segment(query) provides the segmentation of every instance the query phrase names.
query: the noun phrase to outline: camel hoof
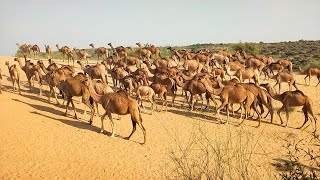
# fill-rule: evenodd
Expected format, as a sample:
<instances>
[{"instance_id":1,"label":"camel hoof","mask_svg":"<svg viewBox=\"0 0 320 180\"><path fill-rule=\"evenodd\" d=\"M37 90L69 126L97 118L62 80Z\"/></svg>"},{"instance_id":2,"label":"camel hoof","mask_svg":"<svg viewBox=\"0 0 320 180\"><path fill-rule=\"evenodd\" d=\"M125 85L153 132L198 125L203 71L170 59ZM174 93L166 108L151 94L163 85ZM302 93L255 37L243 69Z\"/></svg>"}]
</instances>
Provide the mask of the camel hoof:
<instances>
[{"instance_id":1,"label":"camel hoof","mask_svg":"<svg viewBox=\"0 0 320 180\"><path fill-rule=\"evenodd\" d=\"M100 130L100 133L103 133L104 131L105 130Z\"/></svg>"},{"instance_id":2,"label":"camel hoof","mask_svg":"<svg viewBox=\"0 0 320 180\"><path fill-rule=\"evenodd\" d=\"M92 124L92 120L90 120L88 121L91 126Z\"/></svg>"},{"instance_id":3,"label":"camel hoof","mask_svg":"<svg viewBox=\"0 0 320 180\"><path fill-rule=\"evenodd\" d=\"M124 137L125 140L129 140L129 137Z\"/></svg>"},{"instance_id":4,"label":"camel hoof","mask_svg":"<svg viewBox=\"0 0 320 180\"><path fill-rule=\"evenodd\" d=\"M75 114L74 119L78 119L78 118Z\"/></svg>"}]
</instances>

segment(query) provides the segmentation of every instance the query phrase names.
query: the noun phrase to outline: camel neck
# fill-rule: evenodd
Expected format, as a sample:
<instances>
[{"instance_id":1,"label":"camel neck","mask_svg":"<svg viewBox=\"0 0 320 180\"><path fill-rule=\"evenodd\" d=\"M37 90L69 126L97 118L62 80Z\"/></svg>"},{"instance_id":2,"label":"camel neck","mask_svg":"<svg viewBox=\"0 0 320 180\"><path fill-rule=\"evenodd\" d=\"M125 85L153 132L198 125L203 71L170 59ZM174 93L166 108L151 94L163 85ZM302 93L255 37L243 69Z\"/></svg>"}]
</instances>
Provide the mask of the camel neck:
<instances>
[{"instance_id":1,"label":"camel neck","mask_svg":"<svg viewBox=\"0 0 320 180\"><path fill-rule=\"evenodd\" d=\"M182 87L183 88L184 87L186 83L183 83L180 79L176 77L175 80L178 86Z\"/></svg>"},{"instance_id":2,"label":"camel neck","mask_svg":"<svg viewBox=\"0 0 320 180\"><path fill-rule=\"evenodd\" d=\"M204 79L200 81L202 82L209 93L213 93L213 87L209 84L207 80Z\"/></svg>"},{"instance_id":3,"label":"camel neck","mask_svg":"<svg viewBox=\"0 0 320 180\"><path fill-rule=\"evenodd\" d=\"M274 90L272 88L268 88L268 91L272 98L278 101L282 101L282 97L281 94L276 94Z\"/></svg>"},{"instance_id":4,"label":"camel neck","mask_svg":"<svg viewBox=\"0 0 320 180\"><path fill-rule=\"evenodd\" d=\"M88 88L91 96L95 102L102 104L101 103L101 101L100 103L102 95L97 94L95 90L94 89L92 82L91 82Z\"/></svg>"}]
</instances>

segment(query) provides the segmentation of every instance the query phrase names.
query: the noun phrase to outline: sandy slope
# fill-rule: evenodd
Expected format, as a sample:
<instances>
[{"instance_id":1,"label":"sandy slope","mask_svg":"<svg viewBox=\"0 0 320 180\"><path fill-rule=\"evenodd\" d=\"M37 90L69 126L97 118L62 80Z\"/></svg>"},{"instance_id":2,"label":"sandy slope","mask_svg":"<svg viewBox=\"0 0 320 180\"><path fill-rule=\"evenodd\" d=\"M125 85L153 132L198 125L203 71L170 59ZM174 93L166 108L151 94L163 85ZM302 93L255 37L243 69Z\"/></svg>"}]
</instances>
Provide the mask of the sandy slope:
<instances>
[{"instance_id":1,"label":"sandy slope","mask_svg":"<svg viewBox=\"0 0 320 180\"><path fill-rule=\"evenodd\" d=\"M196 124L201 124L206 130L211 138L221 137L229 131L239 131L239 127L234 126L240 120L231 118L231 122L227 125L217 125L213 110L203 112L199 111L191 112L179 105L177 109L170 106L168 112L157 112L153 115L143 114L144 124L147 131L147 144L143 146L136 142L142 142L143 136L139 128L129 141L119 138L110 138L110 125L106 119L105 128L108 133L102 134L98 133L100 126L100 118L95 117L92 127L86 123L90 115L82 115L83 104L75 104L78 109L80 120L71 119L73 111L69 111L69 117L63 116L65 108L48 103L46 96L38 97L38 86L36 82L34 91L29 93L25 75L22 72L22 95L18 95L12 88L7 67L3 64L7 60L14 64L13 57L0 57L0 69L2 67L4 88L0 98L0 179L41 179L45 178L50 179L56 178L69 179L79 178L84 179L161 179L171 174L171 169L165 164L170 163L168 153L175 144L174 138L178 138L182 142L187 142ZM293 129L303 123L303 115L300 108L296 108L290 115L289 129L278 126L279 118L275 115L275 124L263 123L260 128L255 128L257 122L250 120L246 121L241 128L259 138L259 149L269 153L268 158L261 159L256 164L277 173L271 165L277 157L281 156L283 143L281 139L293 134L295 138L308 137L311 130L311 125L304 131ZM316 80L312 80L312 86L304 86L303 75L298 75L297 79L299 88L312 98L316 115L320 120L319 113L320 96L319 87L314 87ZM130 133L132 128L129 116L124 116L121 121L115 120L115 131L118 136L126 136ZM263 122L271 122L268 116ZM179 97L177 102L181 103L183 97ZM280 103L275 103L276 108L279 108ZM283 89L288 88L284 84ZM48 91L47 86L43 88ZM147 107L151 105L146 103Z\"/></svg>"}]
</instances>

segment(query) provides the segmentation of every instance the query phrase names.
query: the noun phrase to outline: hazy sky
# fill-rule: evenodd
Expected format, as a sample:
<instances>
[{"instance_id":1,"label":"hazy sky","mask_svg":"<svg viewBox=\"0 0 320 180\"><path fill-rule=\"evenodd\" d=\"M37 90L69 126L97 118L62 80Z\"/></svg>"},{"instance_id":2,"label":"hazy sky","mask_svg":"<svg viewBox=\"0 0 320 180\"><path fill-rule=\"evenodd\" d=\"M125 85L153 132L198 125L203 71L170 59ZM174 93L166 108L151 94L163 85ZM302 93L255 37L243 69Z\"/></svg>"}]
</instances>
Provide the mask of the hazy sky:
<instances>
[{"instance_id":1,"label":"hazy sky","mask_svg":"<svg viewBox=\"0 0 320 180\"><path fill-rule=\"evenodd\" d=\"M219 1L213 0L118 0L111 1L105 0L50 0L0 0L0 55L13 55L17 49L16 43L38 44L43 52L45 43L53 46L57 44L80 48L88 48L91 42L98 46L107 46L108 41L116 45L134 46L139 40L142 44L149 43L161 46L166 45L187 45L196 43L245 42L274 42L304 39L309 40L320 40L320 0L223 0Z\"/></svg>"}]
</instances>

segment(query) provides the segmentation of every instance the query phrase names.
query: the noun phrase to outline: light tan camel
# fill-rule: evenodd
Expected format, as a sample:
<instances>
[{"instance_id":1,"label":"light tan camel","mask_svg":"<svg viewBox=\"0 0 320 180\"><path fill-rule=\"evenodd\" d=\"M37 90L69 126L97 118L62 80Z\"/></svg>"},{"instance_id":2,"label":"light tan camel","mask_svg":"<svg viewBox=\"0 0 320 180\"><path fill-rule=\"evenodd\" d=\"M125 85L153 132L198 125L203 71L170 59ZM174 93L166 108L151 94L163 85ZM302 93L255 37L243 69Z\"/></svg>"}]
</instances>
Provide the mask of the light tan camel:
<instances>
[{"instance_id":1,"label":"light tan camel","mask_svg":"<svg viewBox=\"0 0 320 180\"><path fill-rule=\"evenodd\" d=\"M164 105L165 105L165 109L167 112L167 99L166 94L167 96L167 91L166 86L159 83L153 83L149 86L154 90L155 94L157 94L160 99L160 100L162 103L161 110L160 108L159 112L163 110Z\"/></svg>"},{"instance_id":2,"label":"light tan camel","mask_svg":"<svg viewBox=\"0 0 320 180\"><path fill-rule=\"evenodd\" d=\"M32 52L33 50L34 58L38 57L38 56L40 53L40 47L36 44L31 47Z\"/></svg>"},{"instance_id":3,"label":"light tan camel","mask_svg":"<svg viewBox=\"0 0 320 180\"><path fill-rule=\"evenodd\" d=\"M154 104L157 111L157 106L154 101L155 101L155 93L153 89L151 87L147 86L139 86L135 88L134 87L133 91L137 96L138 104L141 103L139 104L143 107L145 114L146 112L146 110L143 104L143 100L142 99L143 97L147 97L148 100L151 104L151 110L152 108L151 114L152 116L154 109Z\"/></svg>"},{"instance_id":4,"label":"light tan camel","mask_svg":"<svg viewBox=\"0 0 320 180\"><path fill-rule=\"evenodd\" d=\"M222 104L217 108L217 113L221 123L222 123L222 119L220 115L220 110L224 108L226 106L228 107L229 104L236 104L236 103L240 104L241 110L240 118L242 118L242 112L244 101L245 103L244 107L245 111L245 119L247 119L248 115L249 115L251 106L252 106L255 111L258 115L259 123L257 127L259 127L261 121L260 114L256 107L256 99L253 93L247 90L242 86L240 84L236 84L233 86L226 86L223 90L220 95L220 99ZM229 119L229 108L227 108L227 118ZM244 118L241 123L238 125L240 125L244 122Z\"/></svg>"},{"instance_id":5,"label":"light tan camel","mask_svg":"<svg viewBox=\"0 0 320 180\"><path fill-rule=\"evenodd\" d=\"M95 54L97 54L98 58L99 61L100 57L103 58L101 59L108 58L110 55L109 50L107 48L103 47L95 48L93 44L94 43L89 44L89 46L91 46Z\"/></svg>"},{"instance_id":6,"label":"light tan camel","mask_svg":"<svg viewBox=\"0 0 320 180\"><path fill-rule=\"evenodd\" d=\"M225 71L223 69L219 68L214 68L212 69L211 70L211 74L215 77L219 76L223 81L225 78Z\"/></svg>"},{"instance_id":7,"label":"light tan camel","mask_svg":"<svg viewBox=\"0 0 320 180\"><path fill-rule=\"evenodd\" d=\"M121 91L110 93L108 93L102 96L97 94L94 89L90 79L87 79L87 80L83 82L88 89L89 87L89 90L90 94L94 101L102 105L106 112L102 115L101 120L101 132L105 131L104 130L104 126L103 122L105 117L108 116L109 119L111 123L112 131L111 137L114 137L115 134L114 129L114 125L111 113L122 115L130 114L133 127L133 129L129 136L125 138L125 139L129 140L133 133L134 133L136 129L136 125L137 123L142 130L144 135L144 140L142 144L146 143L146 131L143 125L142 124L142 119L141 115L137 101L133 100L125 91Z\"/></svg>"},{"instance_id":8,"label":"light tan camel","mask_svg":"<svg viewBox=\"0 0 320 180\"><path fill-rule=\"evenodd\" d=\"M51 58L52 51L49 45L44 45L45 47L46 52L48 60L49 59Z\"/></svg>"},{"instance_id":9,"label":"light tan camel","mask_svg":"<svg viewBox=\"0 0 320 180\"><path fill-rule=\"evenodd\" d=\"M31 51L30 46L29 46L26 44L21 45L21 47L17 42L16 45L17 45L19 50L21 51L23 55L29 55L31 58Z\"/></svg>"},{"instance_id":10,"label":"light tan camel","mask_svg":"<svg viewBox=\"0 0 320 180\"><path fill-rule=\"evenodd\" d=\"M260 73L265 66L265 63L255 58L250 58L245 60L245 65L248 67L252 67L250 68L257 69Z\"/></svg>"},{"instance_id":11,"label":"light tan camel","mask_svg":"<svg viewBox=\"0 0 320 180\"><path fill-rule=\"evenodd\" d=\"M138 45L139 48L138 49L136 52L137 52L142 60L143 57L144 61L146 57L146 60L150 60L151 58L151 54L152 54L150 50L146 48L144 48L140 45L142 44L138 42L138 43L135 44Z\"/></svg>"},{"instance_id":12,"label":"light tan camel","mask_svg":"<svg viewBox=\"0 0 320 180\"><path fill-rule=\"evenodd\" d=\"M277 61L283 66L283 67L288 69L291 74L292 70L292 62L289 60L284 59L282 60Z\"/></svg>"},{"instance_id":13,"label":"light tan camel","mask_svg":"<svg viewBox=\"0 0 320 180\"><path fill-rule=\"evenodd\" d=\"M201 70L203 66L204 65L200 64L197 60L185 60L183 64L183 67L187 70L194 72L201 72Z\"/></svg>"},{"instance_id":14,"label":"light tan camel","mask_svg":"<svg viewBox=\"0 0 320 180\"><path fill-rule=\"evenodd\" d=\"M84 65L83 61L77 61L77 62L81 67L81 68L84 72L84 73L89 75L92 79L100 79L105 83L107 83L107 74L106 67L102 64L98 63L95 65L89 66L91 65L84 66Z\"/></svg>"},{"instance_id":15,"label":"light tan camel","mask_svg":"<svg viewBox=\"0 0 320 180\"><path fill-rule=\"evenodd\" d=\"M306 85L307 83L306 79L309 77L309 84L310 86L310 82L311 76L314 76L319 77L320 73L320 68L314 67L316 68L309 68L305 70L302 70L300 66L298 66L299 71L303 74L307 76L304 78ZM320 82L320 79L318 77L318 82L317 86Z\"/></svg>"},{"instance_id":16,"label":"light tan camel","mask_svg":"<svg viewBox=\"0 0 320 180\"><path fill-rule=\"evenodd\" d=\"M251 78L252 79L253 79L255 83L259 85L260 81L259 78L260 80L260 78L258 70L252 69L254 68L249 68L247 67L239 69L233 72L230 71L230 67L228 66L226 66L226 73L230 76L237 76L235 77L239 78L240 82L242 82L246 79L248 79L250 83Z\"/></svg>"},{"instance_id":17,"label":"light tan camel","mask_svg":"<svg viewBox=\"0 0 320 180\"><path fill-rule=\"evenodd\" d=\"M64 46L60 48L59 49L59 45L57 43L56 46L59 52L61 52L63 56L63 63L64 61L67 56L71 51L71 50L68 46Z\"/></svg>"},{"instance_id":18,"label":"light tan camel","mask_svg":"<svg viewBox=\"0 0 320 180\"><path fill-rule=\"evenodd\" d=\"M297 91L298 89L297 85L296 87L296 82L292 74L291 74L284 72L279 72L278 74L273 76L268 76L272 79L276 80L276 84L273 87L277 86L278 84L279 88L279 94L281 90L281 83L284 82L288 83L290 92L292 88L292 84L296 89Z\"/></svg>"},{"instance_id":19,"label":"light tan camel","mask_svg":"<svg viewBox=\"0 0 320 180\"><path fill-rule=\"evenodd\" d=\"M313 112L312 104L311 99L307 96L301 91L300 90L292 91L287 91L281 94L276 94L274 90L271 86L270 84L263 84L262 86L266 88L269 93L275 100L280 101L283 105L277 112L278 115L281 121L281 124L283 124L283 121L280 115L281 110L285 110L286 114L286 118L287 120L285 126L286 127L287 127L289 119L289 108L292 107L303 106L302 110L304 114L305 118L304 122L301 127L297 129L301 129L306 123L309 119L308 117L308 113L310 113L314 120L314 124L315 128L314 132L316 132L317 126L316 128L316 123L317 119Z\"/></svg>"},{"instance_id":20,"label":"light tan camel","mask_svg":"<svg viewBox=\"0 0 320 180\"><path fill-rule=\"evenodd\" d=\"M113 47L111 43L108 43L108 44L111 48L113 52L118 52L116 53L120 56L118 57L127 57L128 55L128 53L125 47L121 46L119 46L115 48Z\"/></svg>"},{"instance_id":21,"label":"light tan camel","mask_svg":"<svg viewBox=\"0 0 320 180\"><path fill-rule=\"evenodd\" d=\"M95 90L97 94L102 95L104 95L108 93L114 92L113 90L108 84L104 83L99 79L100 80L92 80L92 82L94 89ZM95 102L95 105L97 110L97 114L100 118L101 117L99 111L97 102ZM86 114L86 105L84 108L84 113L82 114ZM120 120L120 115L119 118Z\"/></svg>"},{"instance_id":22,"label":"light tan camel","mask_svg":"<svg viewBox=\"0 0 320 180\"><path fill-rule=\"evenodd\" d=\"M177 67L178 65L178 64L174 59L170 58L162 58L161 55L160 56L161 58L157 58L154 62L155 66L158 67Z\"/></svg>"},{"instance_id":23,"label":"light tan camel","mask_svg":"<svg viewBox=\"0 0 320 180\"><path fill-rule=\"evenodd\" d=\"M81 49L81 50L76 48L75 46L73 49L76 54L78 58L78 60L82 61L81 60L87 61L86 62L88 65L88 58L90 58L90 55L87 53L85 49Z\"/></svg>"},{"instance_id":24,"label":"light tan camel","mask_svg":"<svg viewBox=\"0 0 320 180\"><path fill-rule=\"evenodd\" d=\"M93 120L93 116L95 111L92 104L91 105L89 101L90 97L90 93L87 87L82 83L80 83L86 79L86 78L84 74L80 73L74 77L70 77L66 79L67 80L61 82L57 85L59 89L63 90L62 91L65 95L67 99L67 102L65 116L67 116L68 112L68 107L70 103L70 101L74 111L74 118L77 119L78 119L75 106L73 102L72 97L77 96L82 96L82 101L85 105L89 107L91 111L91 116L89 122L90 126L91 125Z\"/></svg>"},{"instance_id":25,"label":"light tan camel","mask_svg":"<svg viewBox=\"0 0 320 180\"><path fill-rule=\"evenodd\" d=\"M29 60L27 60L26 56L24 56L25 60L25 66L22 66L22 64L20 58L15 58L14 61L17 61L19 63L19 67L24 71L28 80L29 85L29 89L31 92L31 81L32 77L36 77L35 78L39 85L39 88L40 92L39 94L41 97L42 93L42 84L40 76L40 71L39 73L40 67L38 67ZM34 87L34 80L32 84Z\"/></svg>"},{"instance_id":26,"label":"light tan camel","mask_svg":"<svg viewBox=\"0 0 320 180\"><path fill-rule=\"evenodd\" d=\"M9 61L7 61L6 60L5 65L7 65L9 72L11 80L12 80L13 88L14 92L16 90L15 87L15 82L17 83L18 89L19 94L21 94L20 85L20 74L19 70L16 65L17 64L15 64L11 66L9 65ZM2 78L1 74L0 72L1 80ZM1 88L0 86L0 90L1 92Z\"/></svg>"},{"instance_id":27,"label":"light tan camel","mask_svg":"<svg viewBox=\"0 0 320 180\"><path fill-rule=\"evenodd\" d=\"M67 54L68 66L70 63L70 61L72 61L72 65L74 68L74 63L75 59L74 61L74 55L72 51L71 51L68 53Z\"/></svg>"}]
</instances>

